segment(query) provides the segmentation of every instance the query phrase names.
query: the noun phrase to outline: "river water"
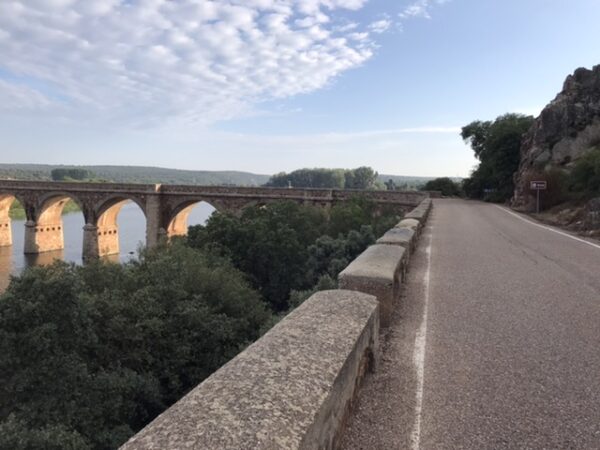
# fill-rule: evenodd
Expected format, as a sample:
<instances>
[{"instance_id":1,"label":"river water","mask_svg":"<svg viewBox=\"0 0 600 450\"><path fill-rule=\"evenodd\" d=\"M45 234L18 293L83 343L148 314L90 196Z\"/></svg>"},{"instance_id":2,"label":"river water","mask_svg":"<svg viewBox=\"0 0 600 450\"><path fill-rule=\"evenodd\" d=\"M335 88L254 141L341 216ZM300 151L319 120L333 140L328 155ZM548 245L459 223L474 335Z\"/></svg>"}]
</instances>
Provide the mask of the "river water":
<instances>
[{"instance_id":1,"label":"river water","mask_svg":"<svg viewBox=\"0 0 600 450\"><path fill-rule=\"evenodd\" d=\"M64 245L64 250L33 255L27 255L23 253L25 220L12 220L13 245L9 247L0 247L0 292L4 291L10 280L10 276L19 274L24 268L32 265L47 264L51 263L56 259L82 264L82 249L84 218L81 211L63 215ZM121 209L118 218L120 245L120 254L108 257L111 261L123 262L136 257L138 248L145 243L146 220L142 211L135 203L128 203ZM188 225L204 224L214 210L212 206L202 201L190 212Z\"/></svg>"}]
</instances>

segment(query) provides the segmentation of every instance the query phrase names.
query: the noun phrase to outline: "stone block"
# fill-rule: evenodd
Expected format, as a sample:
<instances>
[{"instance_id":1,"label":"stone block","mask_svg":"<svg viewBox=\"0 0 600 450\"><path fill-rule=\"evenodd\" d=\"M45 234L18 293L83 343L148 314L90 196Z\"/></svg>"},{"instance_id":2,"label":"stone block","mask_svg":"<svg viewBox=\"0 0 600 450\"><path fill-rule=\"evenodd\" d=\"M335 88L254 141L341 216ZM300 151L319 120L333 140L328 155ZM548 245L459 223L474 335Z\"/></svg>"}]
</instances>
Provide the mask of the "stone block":
<instances>
[{"instance_id":1,"label":"stone block","mask_svg":"<svg viewBox=\"0 0 600 450\"><path fill-rule=\"evenodd\" d=\"M357 292L338 290L318 292L285 318L270 331L194 389L120 448L124 450L159 449L287 449L335 449L362 379L377 359L379 326L379 307L375 297Z\"/></svg>"},{"instance_id":2,"label":"stone block","mask_svg":"<svg viewBox=\"0 0 600 450\"><path fill-rule=\"evenodd\" d=\"M382 237L377 240L377 244L398 245L406 249L407 251L407 264L410 253L414 252L416 245L416 234L414 230L406 227L400 228L394 228L386 232Z\"/></svg>"},{"instance_id":3,"label":"stone block","mask_svg":"<svg viewBox=\"0 0 600 450\"><path fill-rule=\"evenodd\" d=\"M397 224L395 228L407 228L413 230L417 236L418 237L421 228L421 224L418 220L410 218L408 219L404 219Z\"/></svg>"},{"instance_id":4,"label":"stone block","mask_svg":"<svg viewBox=\"0 0 600 450\"><path fill-rule=\"evenodd\" d=\"M409 252L399 246L376 244L367 249L339 274L338 279L340 288L359 291L376 296L380 306L381 326L387 326L390 320L390 316L396 300L399 298L400 285L403 280L406 267L406 257Z\"/></svg>"}]
</instances>

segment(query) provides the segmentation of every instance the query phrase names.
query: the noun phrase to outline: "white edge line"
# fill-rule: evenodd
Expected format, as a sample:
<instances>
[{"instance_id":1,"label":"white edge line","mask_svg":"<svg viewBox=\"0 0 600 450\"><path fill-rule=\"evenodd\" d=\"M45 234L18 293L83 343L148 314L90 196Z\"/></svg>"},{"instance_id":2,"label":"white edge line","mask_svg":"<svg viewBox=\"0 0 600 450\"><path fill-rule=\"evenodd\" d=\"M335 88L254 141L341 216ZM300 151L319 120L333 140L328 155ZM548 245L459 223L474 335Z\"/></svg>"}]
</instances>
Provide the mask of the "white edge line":
<instances>
[{"instance_id":1,"label":"white edge line","mask_svg":"<svg viewBox=\"0 0 600 450\"><path fill-rule=\"evenodd\" d=\"M589 245L598 249L600 249L600 245L594 243L558 230L548 226L537 223L509 210L503 207L497 205L493 205L499 209L525 222L535 226L558 234L582 243Z\"/></svg>"},{"instance_id":2,"label":"white edge line","mask_svg":"<svg viewBox=\"0 0 600 450\"><path fill-rule=\"evenodd\" d=\"M428 310L430 291L431 265L432 239L430 234L428 245L426 249L427 257L427 268L423 279L424 289L424 307L422 321L415 337L415 344L413 356L413 362L415 367L417 380L415 412L415 420L413 430L411 434L411 446L412 450L419 450L420 446L422 413L423 404L425 357Z\"/></svg>"}]
</instances>

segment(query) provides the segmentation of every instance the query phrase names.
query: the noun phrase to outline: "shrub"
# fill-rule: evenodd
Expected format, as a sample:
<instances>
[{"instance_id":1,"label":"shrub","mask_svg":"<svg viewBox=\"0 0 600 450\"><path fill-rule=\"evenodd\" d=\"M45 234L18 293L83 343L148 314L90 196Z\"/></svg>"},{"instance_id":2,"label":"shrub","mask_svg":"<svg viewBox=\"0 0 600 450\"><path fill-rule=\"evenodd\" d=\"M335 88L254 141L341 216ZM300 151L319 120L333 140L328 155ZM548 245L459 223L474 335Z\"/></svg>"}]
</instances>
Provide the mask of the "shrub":
<instances>
[{"instance_id":1,"label":"shrub","mask_svg":"<svg viewBox=\"0 0 600 450\"><path fill-rule=\"evenodd\" d=\"M57 262L50 266L33 268L14 278L0 300L0 448L70 448L113 449L257 338L266 323L270 323L271 315L257 293L248 286L242 274L222 259L176 244L167 248L144 252L138 261L119 266L101 262L83 267Z\"/></svg>"},{"instance_id":2,"label":"shrub","mask_svg":"<svg viewBox=\"0 0 600 450\"><path fill-rule=\"evenodd\" d=\"M581 194L585 197L590 197L600 195L600 147L596 147L589 152L575 163L569 179L569 187L570 191Z\"/></svg>"},{"instance_id":3,"label":"shrub","mask_svg":"<svg viewBox=\"0 0 600 450\"><path fill-rule=\"evenodd\" d=\"M462 194L462 190L460 184L447 177L443 177L441 178L437 178L433 180L428 181L420 190L427 191L439 191L444 196L450 197L455 196L459 196Z\"/></svg>"}]
</instances>

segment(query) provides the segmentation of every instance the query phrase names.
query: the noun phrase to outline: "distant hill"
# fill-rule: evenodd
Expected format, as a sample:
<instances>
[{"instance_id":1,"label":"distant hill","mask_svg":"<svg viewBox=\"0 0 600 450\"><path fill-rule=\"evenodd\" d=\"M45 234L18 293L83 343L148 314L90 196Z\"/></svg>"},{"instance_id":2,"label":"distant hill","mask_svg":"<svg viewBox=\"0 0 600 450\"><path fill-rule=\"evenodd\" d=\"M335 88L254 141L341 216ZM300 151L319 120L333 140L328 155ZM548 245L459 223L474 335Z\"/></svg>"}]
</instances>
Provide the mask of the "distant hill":
<instances>
[{"instance_id":1,"label":"distant hill","mask_svg":"<svg viewBox=\"0 0 600 450\"><path fill-rule=\"evenodd\" d=\"M77 166L33 164L0 164L0 179L13 179L46 181L51 180L51 171L58 168L69 169L74 168L87 170L93 173L96 179L120 183L143 183L152 184L156 183L169 184L257 186L265 184L271 176L238 171L200 171L138 166ZM391 178L398 187L406 189L415 189L427 182L432 177L424 177L404 176L380 174L377 179L383 183Z\"/></svg>"},{"instance_id":2,"label":"distant hill","mask_svg":"<svg viewBox=\"0 0 600 450\"><path fill-rule=\"evenodd\" d=\"M270 176L236 171L198 171L136 166L72 166L28 164L0 164L0 179L45 180L51 180L51 170L58 168L75 168L88 170L93 173L96 179L120 183L149 183L203 185L235 185L246 186L261 185L267 182Z\"/></svg>"}]
</instances>

